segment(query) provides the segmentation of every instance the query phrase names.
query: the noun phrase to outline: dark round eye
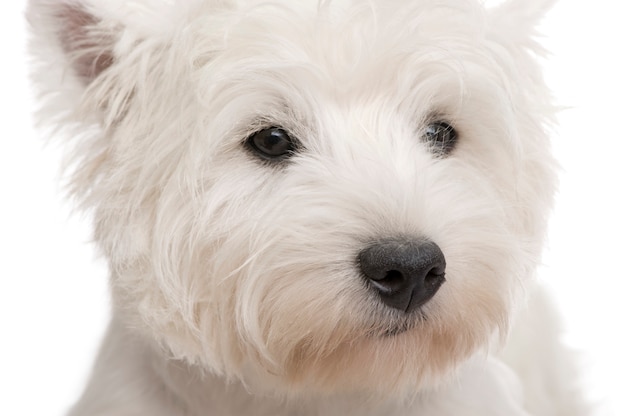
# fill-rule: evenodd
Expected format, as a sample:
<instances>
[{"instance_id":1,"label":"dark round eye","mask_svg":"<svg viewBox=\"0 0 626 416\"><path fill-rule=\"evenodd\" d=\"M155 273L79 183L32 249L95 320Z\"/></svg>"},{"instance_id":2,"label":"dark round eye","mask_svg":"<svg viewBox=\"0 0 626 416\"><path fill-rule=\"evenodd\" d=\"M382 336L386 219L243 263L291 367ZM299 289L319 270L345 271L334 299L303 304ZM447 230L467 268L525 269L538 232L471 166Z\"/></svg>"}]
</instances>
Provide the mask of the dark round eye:
<instances>
[{"instance_id":1,"label":"dark round eye","mask_svg":"<svg viewBox=\"0 0 626 416\"><path fill-rule=\"evenodd\" d=\"M446 155L452 151L458 139L458 133L451 125L443 121L437 121L429 124L426 128L424 134L424 138L432 147L433 151L441 154Z\"/></svg>"},{"instance_id":2,"label":"dark round eye","mask_svg":"<svg viewBox=\"0 0 626 416\"><path fill-rule=\"evenodd\" d=\"M293 139L289 136L287 132L280 128L276 127L271 127L259 131L253 134L247 139L247 143L250 148L256 155L269 160L280 159L291 156L295 149L295 145Z\"/></svg>"}]
</instances>

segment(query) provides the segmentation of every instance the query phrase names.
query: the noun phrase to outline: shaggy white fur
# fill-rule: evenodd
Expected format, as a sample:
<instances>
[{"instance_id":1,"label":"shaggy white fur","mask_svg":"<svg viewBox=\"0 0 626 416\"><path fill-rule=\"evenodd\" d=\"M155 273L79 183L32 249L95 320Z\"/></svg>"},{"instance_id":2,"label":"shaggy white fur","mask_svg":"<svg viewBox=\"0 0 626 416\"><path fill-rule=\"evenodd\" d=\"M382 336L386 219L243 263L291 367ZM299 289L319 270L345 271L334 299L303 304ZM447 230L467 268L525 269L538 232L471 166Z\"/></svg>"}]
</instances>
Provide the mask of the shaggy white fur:
<instances>
[{"instance_id":1,"label":"shaggy white fur","mask_svg":"<svg viewBox=\"0 0 626 416\"><path fill-rule=\"evenodd\" d=\"M43 95L40 116L71 139L71 193L94 218L95 240L110 266L114 316L87 389L71 416L346 415L554 415L586 415L549 307L533 282L556 182L546 129L555 112L535 58L542 53L533 29L552 1L512 0L488 10L477 0L364 0L304 1L204 0L31 0L28 15L33 33L31 49L36 58L34 78ZM418 307L404 307L391 306L378 278L366 278L363 250L391 239L434 242L445 258L445 275L436 272L436 286ZM520 323L504 353L499 352L517 318Z\"/></svg>"}]
</instances>

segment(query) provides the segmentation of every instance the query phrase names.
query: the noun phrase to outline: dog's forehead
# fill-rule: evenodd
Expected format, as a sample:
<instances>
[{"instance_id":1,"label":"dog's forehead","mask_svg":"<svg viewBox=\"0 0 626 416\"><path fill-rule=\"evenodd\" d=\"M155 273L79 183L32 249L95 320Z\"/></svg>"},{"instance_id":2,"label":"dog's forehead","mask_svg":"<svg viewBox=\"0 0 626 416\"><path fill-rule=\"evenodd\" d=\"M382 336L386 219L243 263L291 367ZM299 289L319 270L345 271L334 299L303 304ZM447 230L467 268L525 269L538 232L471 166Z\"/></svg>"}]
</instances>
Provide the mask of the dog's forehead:
<instances>
[{"instance_id":1,"label":"dog's forehead","mask_svg":"<svg viewBox=\"0 0 626 416\"><path fill-rule=\"evenodd\" d=\"M476 69L492 72L498 71L489 61L491 54L484 9L477 2L441 1L423 0L410 3L393 1L357 1L343 0L328 2L307 1L309 7L283 2L264 3L237 10L229 15L218 35L211 23L199 16L201 41L210 51L205 54L215 61L212 67L222 71L227 77L234 74L259 72L279 74L281 81L289 82L289 76L296 74L298 83L307 82L307 87L331 89L334 93L351 90L361 93L375 90L377 85L384 91L392 84L411 83L410 77L423 82L426 73L450 74L467 73ZM217 39L220 46L215 51L213 42ZM200 47L197 53L204 54Z\"/></svg>"},{"instance_id":2,"label":"dog's forehead","mask_svg":"<svg viewBox=\"0 0 626 416\"><path fill-rule=\"evenodd\" d=\"M257 4L234 13L224 27L225 46L233 51L243 47L249 55L267 56L274 62L281 59L293 61L308 60L332 66L334 76L343 65L365 64L387 56L437 51L458 54L475 53L475 49L485 38L486 28L483 8L472 2L447 2L423 0L410 3L393 1L357 1L344 0L327 2L305 1L310 7L303 7L286 2L272 2Z\"/></svg>"},{"instance_id":3,"label":"dog's forehead","mask_svg":"<svg viewBox=\"0 0 626 416\"><path fill-rule=\"evenodd\" d=\"M238 94L255 94L256 109L266 103L271 106L286 97L286 106L294 106L310 113L312 100L327 107L338 101L352 108L385 100L385 106L374 105L376 111L404 106L419 117L427 114L416 114L414 110L427 113L450 107L444 103L438 106L432 96L439 95L442 100L457 101L467 85L477 85L472 79L499 89L504 83L499 65L494 65L497 54L490 52L493 42L489 39L484 9L477 2L421 0L399 6L397 1L352 1L343 0L322 3L310 2L308 8L292 7L286 2L272 2L233 12L223 24L218 41L221 46L216 50L212 49L216 37L214 29L200 16L201 44L208 48L207 75L199 77L208 89L215 88L214 79L228 79ZM415 105L415 101L428 102L428 106ZM315 113L320 115L319 105L314 105Z\"/></svg>"}]
</instances>

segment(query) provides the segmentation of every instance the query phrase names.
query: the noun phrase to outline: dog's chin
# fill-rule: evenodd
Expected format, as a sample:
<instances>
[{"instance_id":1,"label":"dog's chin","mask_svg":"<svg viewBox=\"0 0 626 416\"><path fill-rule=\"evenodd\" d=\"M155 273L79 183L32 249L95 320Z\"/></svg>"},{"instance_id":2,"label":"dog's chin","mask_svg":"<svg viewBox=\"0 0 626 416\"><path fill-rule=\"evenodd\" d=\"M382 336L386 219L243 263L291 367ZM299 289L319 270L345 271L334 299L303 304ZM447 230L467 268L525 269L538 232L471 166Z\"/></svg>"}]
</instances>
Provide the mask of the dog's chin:
<instances>
[{"instance_id":1,"label":"dog's chin","mask_svg":"<svg viewBox=\"0 0 626 416\"><path fill-rule=\"evenodd\" d=\"M407 316L395 319L394 322L387 325L379 332L378 331L376 336L386 338L395 337L414 330L421 325L427 320L427 316L422 309L418 309Z\"/></svg>"},{"instance_id":2,"label":"dog's chin","mask_svg":"<svg viewBox=\"0 0 626 416\"><path fill-rule=\"evenodd\" d=\"M385 338L393 337L401 335L409 331L414 328L414 325L410 325L406 324L407 325L402 325L390 328L384 331L381 336Z\"/></svg>"}]
</instances>

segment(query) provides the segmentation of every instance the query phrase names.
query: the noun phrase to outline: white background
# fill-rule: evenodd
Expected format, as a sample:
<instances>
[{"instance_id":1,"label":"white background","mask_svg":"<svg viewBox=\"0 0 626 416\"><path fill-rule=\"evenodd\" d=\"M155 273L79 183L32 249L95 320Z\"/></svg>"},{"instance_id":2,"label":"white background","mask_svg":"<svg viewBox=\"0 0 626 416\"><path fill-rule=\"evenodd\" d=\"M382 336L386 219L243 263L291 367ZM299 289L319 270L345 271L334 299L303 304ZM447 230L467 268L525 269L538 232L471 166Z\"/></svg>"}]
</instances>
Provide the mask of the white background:
<instances>
[{"instance_id":1,"label":"white background","mask_svg":"<svg viewBox=\"0 0 626 416\"><path fill-rule=\"evenodd\" d=\"M626 416L626 292L626 219L626 127L626 6L619 0L562 0L544 22L545 42L554 55L546 65L547 76L560 103L572 107L560 115L561 126L555 135L555 150L563 166L562 185L552 223L549 246L540 277L552 287L565 316L565 341L580 352L587 395L597 404L596 416ZM108 308L105 266L92 253L86 221L77 215L70 216L71 204L62 201L58 178L59 150L51 146L45 147L32 126L31 114L34 107L26 78L25 33L22 11L25 1L10 0L0 4L0 121L3 127L0 136L0 365L0 416L62 415L80 392L107 320Z\"/></svg>"}]
</instances>

